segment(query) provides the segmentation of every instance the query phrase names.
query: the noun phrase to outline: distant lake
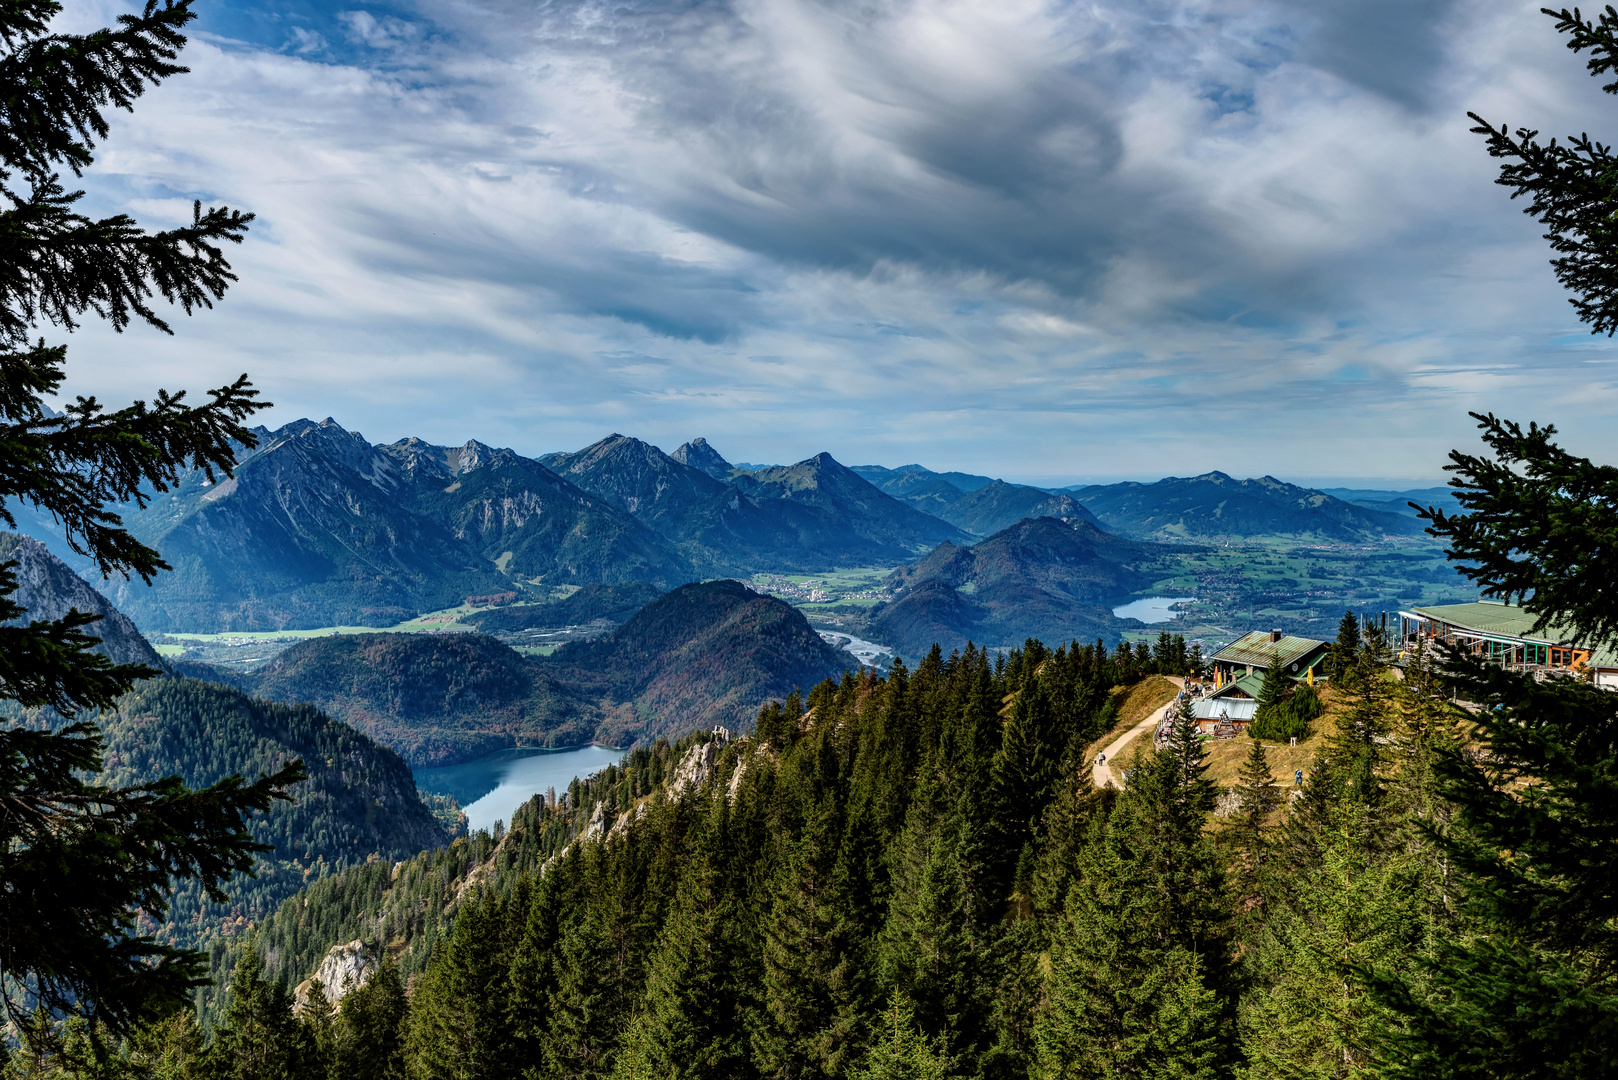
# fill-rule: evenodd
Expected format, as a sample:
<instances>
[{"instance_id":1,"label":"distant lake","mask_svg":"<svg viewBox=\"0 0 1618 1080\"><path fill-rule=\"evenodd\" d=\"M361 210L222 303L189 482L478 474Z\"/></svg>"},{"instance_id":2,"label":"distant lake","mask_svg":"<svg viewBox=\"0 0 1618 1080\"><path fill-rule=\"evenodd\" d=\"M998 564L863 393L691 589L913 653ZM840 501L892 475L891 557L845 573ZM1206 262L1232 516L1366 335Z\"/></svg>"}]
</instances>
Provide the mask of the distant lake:
<instances>
[{"instance_id":1,"label":"distant lake","mask_svg":"<svg viewBox=\"0 0 1618 1080\"><path fill-rule=\"evenodd\" d=\"M556 749L516 748L503 750L460 765L414 770L415 785L424 792L452 795L466 812L470 829L491 829L497 820L509 824L516 809L552 786L560 796L575 777L585 777L619 761L626 752L597 746Z\"/></svg>"},{"instance_id":2,"label":"distant lake","mask_svg":"<svg viewBox=\"0 0 1618 1080\"><path fill-rule=\"evenodd\" d=\"M1113 613L1116 617L1137 619L1146 623L1159 623L1169 621L1179 616L1177 612L1170 610L1171 606L1178 603L1193 601L1195 597L1148 597L1114 608Z\"/></svg>"}]
</instances>

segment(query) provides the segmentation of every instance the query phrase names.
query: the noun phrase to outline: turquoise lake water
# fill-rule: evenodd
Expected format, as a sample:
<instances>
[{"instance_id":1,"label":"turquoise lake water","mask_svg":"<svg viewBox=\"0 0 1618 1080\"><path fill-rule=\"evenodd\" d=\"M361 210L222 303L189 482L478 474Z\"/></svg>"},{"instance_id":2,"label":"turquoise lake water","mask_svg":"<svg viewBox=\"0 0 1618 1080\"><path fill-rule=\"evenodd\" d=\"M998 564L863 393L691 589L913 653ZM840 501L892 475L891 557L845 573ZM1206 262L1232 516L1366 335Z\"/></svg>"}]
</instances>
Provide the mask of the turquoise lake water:
<instances>
[{"instance_id":1,"label":"turquoise lake water","mask_svg":"<svg viewBox=\"0 0 1618 1080\"><path fill-rule=\"evenodd\" d=\"M514 811L534 796L554 786L560 796L575 777L585 777L623 758L624 751L595 746L559 749L506 749L460 765L413 771L417 788L428 793L453 795L466 812L470 829L491 829L497 820L509 824Z\"/></svg>"},{"instance_id":2,"label":"turquoise lake water","mask_svg":"<svg viewBox=\"0 0 1618 1080\"><path fill-rule=\"evenodd\" d=\"M1134 618L1147 623L1161 623L1176 618L1178 614L1169 609L1174 604L1194 600L1194 597L1149 597L1120 606L1112 610L1115 616L1121 618Z\"/></svg>"}]
</instances>

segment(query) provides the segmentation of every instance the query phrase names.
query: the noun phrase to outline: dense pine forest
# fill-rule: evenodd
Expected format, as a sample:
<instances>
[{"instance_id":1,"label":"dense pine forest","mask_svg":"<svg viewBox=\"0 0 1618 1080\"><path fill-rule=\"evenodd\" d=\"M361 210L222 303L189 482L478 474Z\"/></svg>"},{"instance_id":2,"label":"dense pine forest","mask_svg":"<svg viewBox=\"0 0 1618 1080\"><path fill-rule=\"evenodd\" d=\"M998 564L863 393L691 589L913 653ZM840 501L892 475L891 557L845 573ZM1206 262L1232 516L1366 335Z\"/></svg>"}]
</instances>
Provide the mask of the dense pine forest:
<instances>
[{"instance_id":1,"label":"dense pine forest","mask_svg":"<svg viewBox=\"0 0 1618 1080\"><path fill-rule=\"evenodd\" d=\"M763 710L751 735L728 740L707 734L643 749L550 802L536 798L501 835L479 834L395 865L380 860L321 882L286 903L254 936L208 1036L191 1015L140 1032L91 1072L72 1064L75 1044L22 1043L11 1066L16 1076L295 1077L798 1077L1341 1076L1397 1057L1400 996L1430 992L1426 962L1470 921L1465 877L1443 859L1436 833L1455 812L1442 793L1441 762L1464 757L1472 718L1418 661L1396 674L1381 634L1367 626L1352 649L1338 645L1320 752L1300 789L1271 777L1262 740L1252 738L1239 786L1224 795L1205 775L1206 744L1182 716L1164 745L1140 749L1123 790L1094 788L1086 748L1112 725L1116 688L1156 665L1147 651L1039 645L992 657L976 649L831 683ZM389 959L363 990L334 1010L321 995L295 1009L288 994L333 943L359 937Z\"/></svg>"}]
</instances>

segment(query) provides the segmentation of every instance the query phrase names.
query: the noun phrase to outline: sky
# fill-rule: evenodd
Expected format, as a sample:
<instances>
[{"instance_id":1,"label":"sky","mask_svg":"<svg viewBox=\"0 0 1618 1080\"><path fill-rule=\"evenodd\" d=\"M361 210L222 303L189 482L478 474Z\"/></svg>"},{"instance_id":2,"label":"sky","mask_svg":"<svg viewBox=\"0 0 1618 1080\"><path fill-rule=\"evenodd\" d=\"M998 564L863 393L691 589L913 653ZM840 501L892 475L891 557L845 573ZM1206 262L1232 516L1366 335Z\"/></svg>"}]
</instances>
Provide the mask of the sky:
<instances>
[{"instance_id":1,"label":"sky","mask_svg":"<svg viewBox=\"0 0 1618 1080\"><path fill-rule=\"evenodd\" d=\"M69 338L69 390L115 401L183 387L198 392L247 371L274 405L266 424L329 416L372 440L480 441L530 454L577 448L617 431L672 449L700 434L731 461L792 462L826 449L845 464L921 464L1049 484L1226 472L1323 484L1399 486L1440 482L1447 451L1478 446L1469 410L1556 424L1574 452L1618 461L1616 345L1581 326L1553 278L1539 227L1508 196L1466 112L1500 125L1618 137L1618 99L1603 94L1532 2L971 0L674 2L203 0L184 62L191 67L118 116L83 184L90 213L129 212L151 229L188 219L194 198L259 215L232 263L241 280L213 310L173 320L175 334L86 326ZM116 3L68 4L61 28L87 30L127 9Z\"/></svg>"}]
</instances>

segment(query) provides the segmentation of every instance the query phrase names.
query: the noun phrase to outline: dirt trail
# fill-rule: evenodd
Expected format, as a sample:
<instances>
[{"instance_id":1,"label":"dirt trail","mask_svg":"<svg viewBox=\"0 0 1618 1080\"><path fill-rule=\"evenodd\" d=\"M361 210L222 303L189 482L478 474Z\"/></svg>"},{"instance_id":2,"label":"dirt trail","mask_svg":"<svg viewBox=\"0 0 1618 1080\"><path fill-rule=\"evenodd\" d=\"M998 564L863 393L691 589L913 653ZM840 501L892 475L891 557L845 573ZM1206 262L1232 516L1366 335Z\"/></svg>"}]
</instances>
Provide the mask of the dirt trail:
<instances>
[{"instance_id":1,"label":"dirt trail","mask_svg":"<svg viewBox=\"0 0 1618 1080\"><path fill-rule=\"evenodd\" d=\"M1168 710L1175 705L1177 699L1172 699L1128 730L1101 751L1106 764L1094 764L1093 769L1093 781L1097 788L1108 786L1121 787L1112 770L1112 764L1132 740L1144 732L1151 731L1164 719ZM1184 679L1170 678L1183 689Z\"/></svg>"}]
</instances>

